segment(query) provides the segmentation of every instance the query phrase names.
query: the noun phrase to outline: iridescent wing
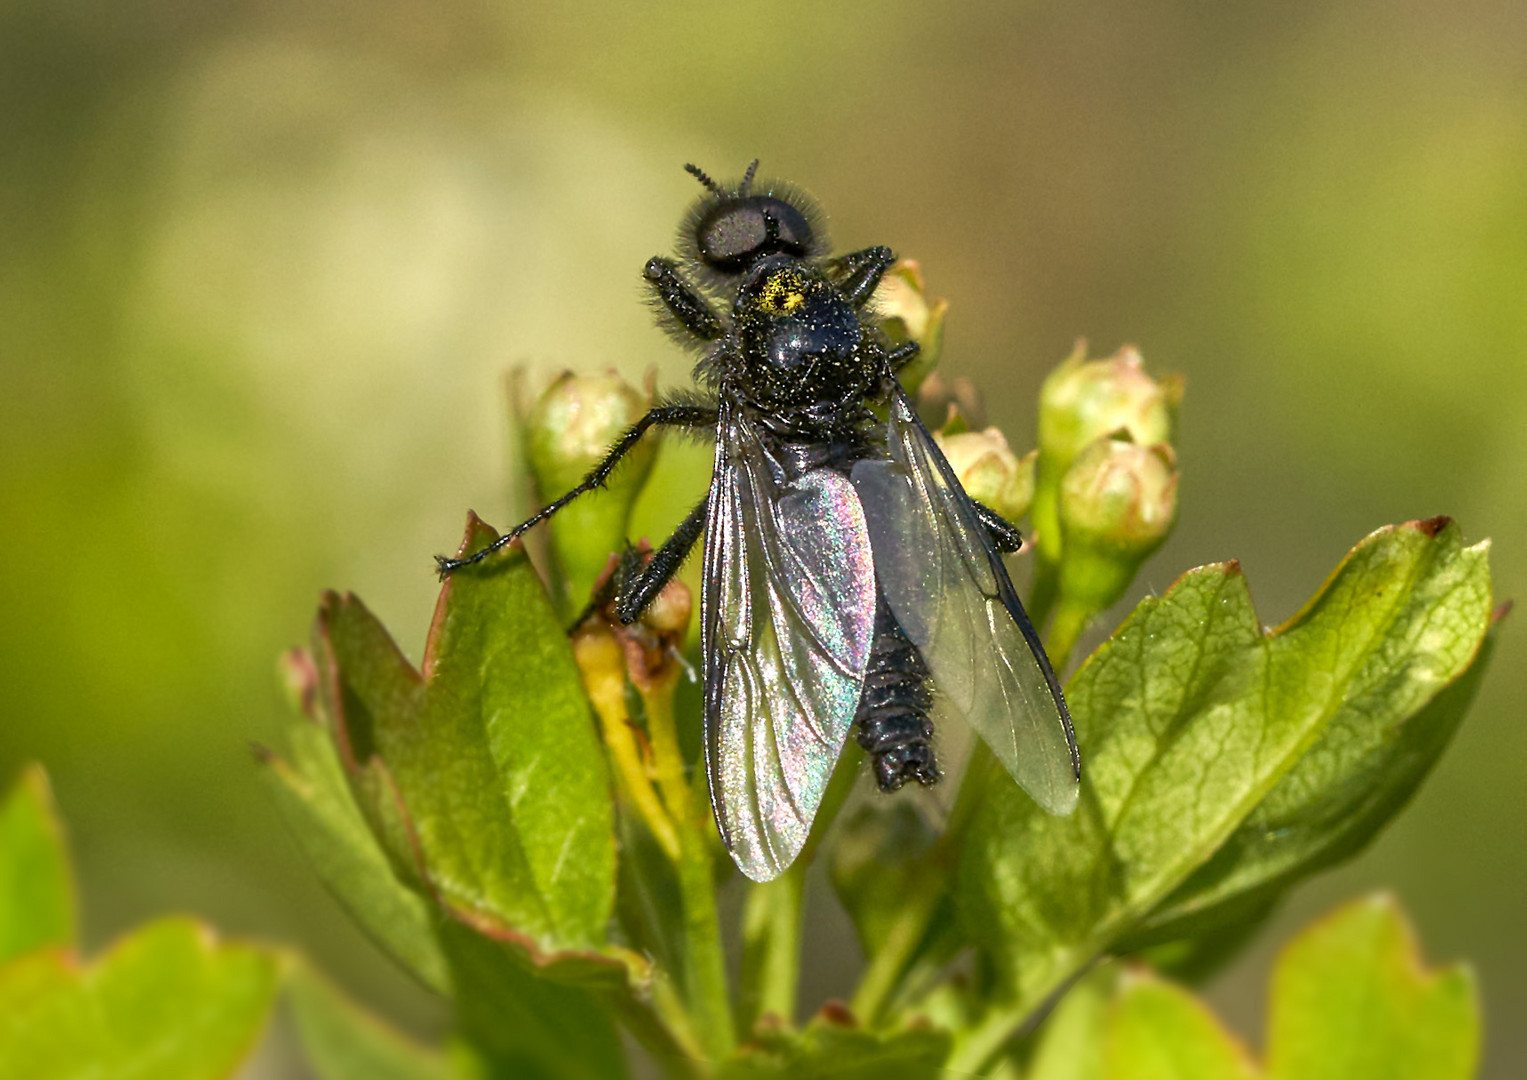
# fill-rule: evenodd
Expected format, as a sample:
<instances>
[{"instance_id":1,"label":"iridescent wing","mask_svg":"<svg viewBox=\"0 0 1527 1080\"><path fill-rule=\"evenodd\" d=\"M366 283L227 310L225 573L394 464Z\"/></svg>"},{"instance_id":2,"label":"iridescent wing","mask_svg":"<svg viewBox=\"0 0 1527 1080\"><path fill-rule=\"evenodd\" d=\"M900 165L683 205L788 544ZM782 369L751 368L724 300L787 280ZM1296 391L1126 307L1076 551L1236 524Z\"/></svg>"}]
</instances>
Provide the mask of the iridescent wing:
<instances>
[{"instance_id":1,"label":"iridescent wing","mask_svg":"<svg viewBox=\"0 0 1527 1080\"><path fill-rule=\"evenodd\" d=\"M771 880L791 864L802 848L856 712L873 634L875 598L874 568L868 531L858 496L847 477L822 468L791 482L780 482L745 418L723 405L708 511L702 598L705 748L712 804L723 841L744 874L756 881Z\"/></svg>"},{"instance_id":2,"label":"iridescent wing","mask_svg":"<svg viewBox=\"0 0 1527 1080\"><path fill-rule=\"evenodd\" d=\"M1019 601L999 555L946 460L897 383L889 402L886 459L856 462L851 475L865 514L881 589L904 631L920 650L933 677L935 723L948 714L964 717L1017 781L1046 811L1066 815L1076 806L1080 759L1059 682Z\"/></svg>"}]
</instances>

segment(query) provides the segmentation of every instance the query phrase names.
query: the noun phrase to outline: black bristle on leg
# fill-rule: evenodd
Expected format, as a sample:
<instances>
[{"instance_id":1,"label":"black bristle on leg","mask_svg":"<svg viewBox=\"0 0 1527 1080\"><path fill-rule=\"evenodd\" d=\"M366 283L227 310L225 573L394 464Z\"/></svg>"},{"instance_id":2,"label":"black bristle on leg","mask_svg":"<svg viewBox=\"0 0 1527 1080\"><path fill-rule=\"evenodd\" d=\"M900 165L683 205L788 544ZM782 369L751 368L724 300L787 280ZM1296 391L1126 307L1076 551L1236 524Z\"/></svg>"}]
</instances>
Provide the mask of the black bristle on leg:
<instances>
[{"instance_id":1,"label":"black bristle on leg","mask_svg":"<svg viewBox=\"0 0 1527 1080\"><path fill-rule=\"evenodd\" d=\"M909 640L882 597L877 597L876 622L863 690L856 715L857 741L871 755L879 788L888 792L897 790L909 779L929 787L940 778L931 744L933 726L928 714L933 700L928 668L914 644Z\"/></svg>"}]
</instances>

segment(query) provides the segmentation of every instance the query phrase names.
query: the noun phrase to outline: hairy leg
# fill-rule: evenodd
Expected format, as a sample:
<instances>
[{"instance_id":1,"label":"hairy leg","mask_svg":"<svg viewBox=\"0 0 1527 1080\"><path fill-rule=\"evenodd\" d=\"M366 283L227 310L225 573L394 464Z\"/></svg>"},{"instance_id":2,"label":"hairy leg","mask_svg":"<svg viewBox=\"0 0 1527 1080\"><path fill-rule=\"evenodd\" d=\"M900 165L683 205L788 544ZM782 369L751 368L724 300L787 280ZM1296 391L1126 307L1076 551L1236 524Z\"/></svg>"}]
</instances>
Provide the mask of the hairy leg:
<instances>
[{"instance_id":1,"label":"hairy leg","mask_svg":"<svg viewBox=\"0 0 1527 1080\"><path fill-rule=\"evenodd\" d=\"M717 409L696 405L667 405L655 407L642 417L615 442L605 458L574 488L504 534L487 547L462 558L436 557L437 570L442 580L456 569L479 562L490 554L511 543L530 528L551 517L578 497L603 485L623 456L630 451L649 428L660 425L695 427L714 426L718 419Z\"/></svg>"},{"instance_id":2,"label":"hairy leg","mask_svg":"<svg viewBox=\"0 0 1527 1080\"><path fill-rule=\"evenodd\" d=\"M628 625L636 621L666 584L671 580L705 529L708 501L708 496L698 503L663 544L642 567L618 583L615 605L615 613L620 622Z\"/></svg>"},{"instance_id":3,"label":"hairy leg","mask_svg":"<svg viewBox=\"0 0 1527 1080\"><path fill-rule=\"evenodd\" d=\"M706 298L695 290L680 274L673 260L655 256L645 264L644 276L666 309L683 328L703 342L719 339L725 332L724 325Z\"/></svg>"},{"instance_id":4,"label":"hairy leg","mask_svg":"<svg viewBox=\"0 0 1527 1080\"><path fill-rule=\"evenodd\" d=\"M870 299L884 274L896 260L890 247L876 246L847 254L841 257L840 264L844 267L845 276L839 287L854 306L861 306Z\"/></svg>"},{"instance_id":5,"label":"hairy leg","mask_svg":"<svg viewBox=\"0 0 1527 1080\"><path fill-rule=\"evenodd\" d=\"M1010 553L1019 550L1023 541L1018 529L999 514L972 498L971 504L978 518L987 531L993 543L1001 552Z\"/></svg>"}]
</instances>

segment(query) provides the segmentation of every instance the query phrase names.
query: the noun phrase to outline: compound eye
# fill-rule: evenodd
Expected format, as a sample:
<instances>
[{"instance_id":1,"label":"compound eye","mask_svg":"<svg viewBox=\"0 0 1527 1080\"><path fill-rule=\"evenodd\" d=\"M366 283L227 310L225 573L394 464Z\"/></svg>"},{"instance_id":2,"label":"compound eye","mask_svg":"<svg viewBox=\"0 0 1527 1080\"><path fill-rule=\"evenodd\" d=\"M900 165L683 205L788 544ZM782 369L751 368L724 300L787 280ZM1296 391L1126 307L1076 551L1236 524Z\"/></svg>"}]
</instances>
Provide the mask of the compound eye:
<instances>
[{"instance_id":1,"label":"compound eye","mask_svg":"<svg viewBox=\"0 0 1527 1080\"><path fill-rule=\"evenodd\" d=\"M805 216L792 204L772 196L752 196L722 203L703 218L697 227L696 238L700 256L708 265L726 272L741 272L754 260L765 254L784 253L799 257L804 256L810 248L812 237L811 228Z\"/></svg>"}]
</instances>

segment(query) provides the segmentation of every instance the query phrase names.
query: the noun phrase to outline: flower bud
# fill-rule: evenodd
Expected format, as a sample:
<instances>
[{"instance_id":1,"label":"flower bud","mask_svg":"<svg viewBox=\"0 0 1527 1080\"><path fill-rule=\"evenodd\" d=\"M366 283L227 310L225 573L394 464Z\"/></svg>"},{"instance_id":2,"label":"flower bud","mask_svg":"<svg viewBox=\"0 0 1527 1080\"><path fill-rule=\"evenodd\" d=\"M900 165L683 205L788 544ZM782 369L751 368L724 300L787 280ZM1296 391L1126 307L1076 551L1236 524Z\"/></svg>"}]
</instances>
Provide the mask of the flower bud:
<instances>
[{"instance_id":1,"label":"flower bud","mask_svg":"<svg viewBox=\"0 0 1527 1080\"><path fill-rule=\"evenodd\" d=\"M643 613L641 621L649 629L668 640L668 644L678 647L682 645L690 621L693 605L691 590L682 581L675 577L666 584Z\"/></svg>"},{"instance_id":2,"label":"flower bud","mask_svg":"<svg viewBox=\"0 0 1527 1080\"><path fill-rule=\"evenodd\" d=\"M677 576L669 580L630 624L622 621L619 599L653 555L645 541L608 557L607 564L593 587L591 601L577 632L581 633L604 627L624 652L627 678L644 695L664 686L670 691L680 672L689 670L681 652L693 609L692 592Z\"/></svg>"},{"instance_id":3,"label":"flower bud","mask_svg":"<svg viewBox=\"0 0 1527 1080\"><path fill-rule=\"evenodd\" d=\"M947 379L937 370L929 373L920 384L915 398L917 411L931 427L950 433L985 426L985 409L981 394L970 379L964 376Z\"/></svg>"},{"instance_id":4,"label":"flower bud","mask_svg":"<svg viewBox=\"0 0 1527 1080\"><path fill-rule=\"evenodd\" d=\"M1072 354L1047 377L1041 388L1038 433L1040 454L1034 502L1031 514L1040 565L1051 569L1063 558L1063 540L1057 513L1061 482L1082 450L1105 436L1121 433L1141 447L1170 442L1175 410L1183 392L1180 378L1154 379L1144 371L1142 358L1135 348L1127 346L1108 359L1087 361L1085 343L1080 341Z\"/></svg>"},{"instance_id":5,"label":"flower bud","mask_svg":"<svg viewBox=\"0 0 1527 1080\"><path fill-rule=\"evenodd\" d=\"M1027 511L1034 494L1037 451L1032 451L1021 459L1014 455L1001 431L995 427L988 427L984 431L949 434L935 433L934 437L969 495L1011 522L1015 521Z\"/></svg>"},{"instance_id":6,"label":"flower bud","mask_svg":"<svg viewBox=\"0 0 1527 1080\"><path fill-rule=\"evenodd\" d=\"M1127 430L1130 439L1143 447L1171 441L1173 413L1183 391L1180 378L1154 379L1144 371L1142 357L1134 347L1125 346L1109 359L1086 361L1084 343L1079 343L1073 353L1047 377L1040 391L1039 441L1042 454L1054 462L1060 476L1083 449L1105 435Z\"/></svg>"},{"instance_id":7,"label":"flower bud","mask_svg":"<svg viewBox=\"0 0 1527 1080\"><path fill-rule=\"evenodd\" d=\"M526 450L533 475L544 496L556 497L581 481L591 468L603 460L613 442L648 410L648 399L612 370L602 375L579 375L569 371L558 376L533 403L525 416ZM619 472L640 474L635 484L627 483L623 486L637 487L653 455L652 446L639 444L627 456ZM610 491L618 487L613 476Z\"/></svg>"},{"instance_id":8,"label":"flower bud","mask_svg":"<svg viewBox=\"0 0 1527 1080\"><path fill-rule=\"evenodd\" d=\"M920 346L919 354L900 372L900 380L910 394L915 394L921 381L937 364L942 343L944 317L948 302L940 298L930 303L926 297L920 265L916 260L903 259L894 264L883 277L874 295L873 308L880 320L881 326L893 345L915 340Z\"/></svg>"},{"instance_id":9,"label":"flower bud","mask_svg":"<svg viewBox=\"0 0 1527 1080\"><path fill-rule=\"evenodd\" d=\"M561 374L525 411L523 422L525 454L540 498L545 502L560 496L578 484L606 456L612 444L647 411L649 400L612 371L602 375ZM585 603L611 551L620 549L625 542L630 512L650 470L656 451L655 438L646 437L628 452L600 492L593 492L569 505L551 521L549 546L556 582L553 592L564 615Z\"/></svg>"},{"instance_id":10,"label":"flower bud","mask_svg":"<svg viewBox=\"0 0 1527 1080\"><path fill-rule=\"evenodd\" d=\"M943 876L930 859L939 834L909 800L899 799L864 802L840 824L836 843L832 846L829 877L841 903L851 917L867 955L876 952L894 930L909 898L930 886L938 888Z\"/></svg>"},{"instance_id":11,"label":"flower bud","mask_svg":"<svg viewBox=\"0 0 1527 1080\"><path fill-rule=\"evenodd\" d=\"M1165 540L1175 521L1178 481L1175 454L1166 443L1145 447L1120 438L1101 438L1084 448L1060 483L1059 520L1066 553L1060 572L1061 604L1100 611L1119 599L1142 562Z\"/></svg>"}]
</instances>

